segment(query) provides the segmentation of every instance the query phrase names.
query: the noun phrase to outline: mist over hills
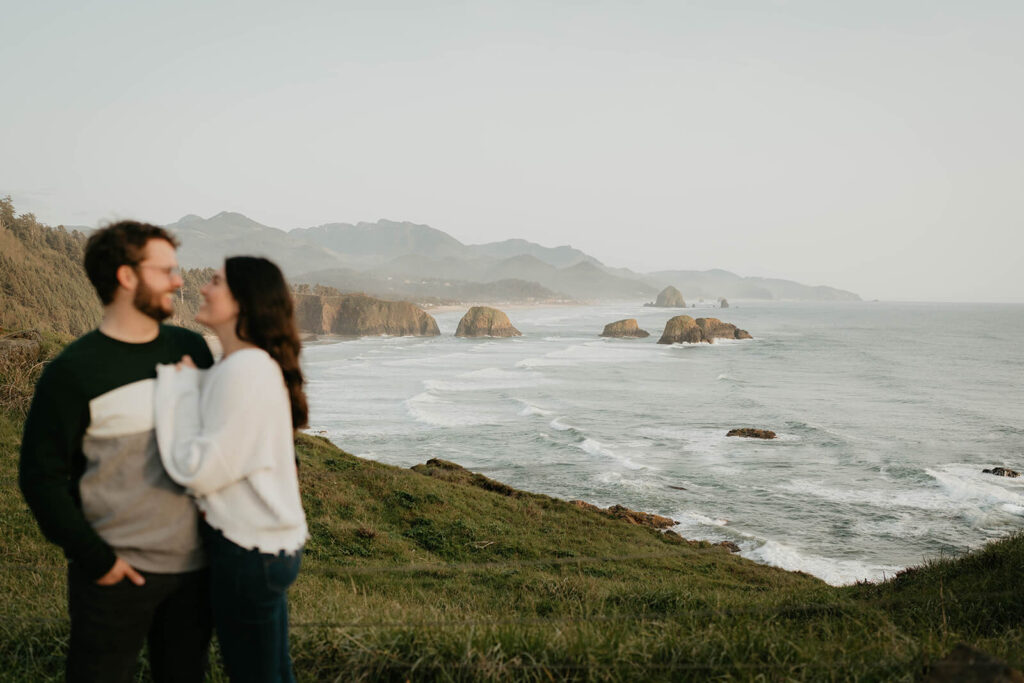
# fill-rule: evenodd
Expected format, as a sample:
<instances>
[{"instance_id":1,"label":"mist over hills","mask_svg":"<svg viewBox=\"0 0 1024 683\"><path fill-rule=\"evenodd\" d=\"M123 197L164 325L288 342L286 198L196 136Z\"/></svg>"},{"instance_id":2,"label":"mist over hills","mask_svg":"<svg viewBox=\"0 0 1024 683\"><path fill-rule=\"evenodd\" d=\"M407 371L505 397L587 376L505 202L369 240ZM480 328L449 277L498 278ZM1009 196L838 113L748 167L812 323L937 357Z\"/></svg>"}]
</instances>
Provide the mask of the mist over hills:
<instances>
[{"instance_id":1,"label":"mist over hills","mask_svg":"<svg viewBox=\"0 0 1024 683\"><path fill-rule=\"evenodd\" d=\"M167 226L181 238L179 260L185 268L218 266L227 255L246 253L274 258L293 282L319 283L345 290L357 290L379 296L434 301L535 302L552 301L647 300L667 285L679 288L687 299L727 297L737 299L860 300L856 294L825 286L812 287L786 280L744 277L722 270L698 271L662 271L646 274L609 266L571 246L546 247L520 238L470 246L429 225L383 220L372 223L330 223L286 232L257 222L239 213L223 212L206 219L190 214Z\"/></svg>"}]
</instances>

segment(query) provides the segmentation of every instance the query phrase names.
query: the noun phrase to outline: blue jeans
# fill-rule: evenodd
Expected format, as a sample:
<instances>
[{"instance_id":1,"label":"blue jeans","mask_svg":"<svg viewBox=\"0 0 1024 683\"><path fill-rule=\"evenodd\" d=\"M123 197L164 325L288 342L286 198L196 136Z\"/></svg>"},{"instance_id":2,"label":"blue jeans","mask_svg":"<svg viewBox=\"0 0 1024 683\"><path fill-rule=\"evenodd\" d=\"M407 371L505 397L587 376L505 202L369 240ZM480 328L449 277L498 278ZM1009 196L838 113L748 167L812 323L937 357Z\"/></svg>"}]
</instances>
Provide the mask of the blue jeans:
<instances>
[{"instance_id":1,"label":"blue jeans","mask_svg":"<svg viewBox=\"0 0 1024 683\"><path fill-rule=\"evenodd\" d=\"M211 599L214 623L225 668L231 680L237 682L295 683L291 659L289 654L287 588L296 580L301 560L301 550L290 556L283 552L273 555L243 548L227 539L217 530L203 523L203 531L209 558Z\"/></svg>"}]
</instances>

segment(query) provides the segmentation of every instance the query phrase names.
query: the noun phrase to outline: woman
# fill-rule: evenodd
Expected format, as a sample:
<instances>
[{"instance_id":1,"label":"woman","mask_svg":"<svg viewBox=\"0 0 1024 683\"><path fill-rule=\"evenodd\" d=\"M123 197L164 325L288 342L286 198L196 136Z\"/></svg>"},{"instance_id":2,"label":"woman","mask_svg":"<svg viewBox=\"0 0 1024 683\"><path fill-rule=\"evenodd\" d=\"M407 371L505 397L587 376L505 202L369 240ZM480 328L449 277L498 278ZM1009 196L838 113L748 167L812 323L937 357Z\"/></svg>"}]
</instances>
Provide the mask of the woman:
<instances>
[{"instance_id":1,"label":"woman","mask_svg":"<svg viewBox=\"0 0 1024 683\"><path fill-rule=\"evenodd\" d=\"M286 590L296 578L307 528L299 492L293 441L294 430L307 424L307 407L298 360L300 346L295 325L291 295L279 269L265 258L231 257L201 290L203 302L195 319L215 332L223 349L223 358L208 371L199 372L187 356L177 365L159 366L156 393L157 437L164 466L171 477L194 495L204 518L204 537L210 565L213 615L225 667L233 681L294 681L289 653Z\"/></svg>"}]
</instances>

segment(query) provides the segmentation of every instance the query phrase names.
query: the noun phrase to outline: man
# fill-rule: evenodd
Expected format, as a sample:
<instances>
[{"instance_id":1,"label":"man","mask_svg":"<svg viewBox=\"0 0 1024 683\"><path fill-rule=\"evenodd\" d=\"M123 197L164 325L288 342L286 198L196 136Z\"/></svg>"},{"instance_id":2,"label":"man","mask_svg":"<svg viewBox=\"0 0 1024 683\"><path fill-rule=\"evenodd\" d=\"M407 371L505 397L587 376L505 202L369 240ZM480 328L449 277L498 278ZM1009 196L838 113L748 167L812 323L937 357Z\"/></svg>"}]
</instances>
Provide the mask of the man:
<instances>
[{"instance_id":1,"label":"man","mask_svg":"<svg viewBox=\"0 0 1024 683\"><path fill-rule=\"evenodd\" d=\"M207 580L195 506L183 490L169 479L162 467L155 440L153 398L157 363L175 363L188 354L201 368L212 365L211 353L200 334L160 323L173 313L174 294L183 284L176 258L176 239L160 227L126 220L93 233L86 246L84 266L104 306L100 326L72 343L48 365L40 379L25 425L18 478L24 495L44 535L63 549L68 559L68 590L71 633L67 665L68 681L133 681L136 662L144 641L148 642L150 667L155 681L203 681L211 630Z\"/></svg>"}]
</instances>

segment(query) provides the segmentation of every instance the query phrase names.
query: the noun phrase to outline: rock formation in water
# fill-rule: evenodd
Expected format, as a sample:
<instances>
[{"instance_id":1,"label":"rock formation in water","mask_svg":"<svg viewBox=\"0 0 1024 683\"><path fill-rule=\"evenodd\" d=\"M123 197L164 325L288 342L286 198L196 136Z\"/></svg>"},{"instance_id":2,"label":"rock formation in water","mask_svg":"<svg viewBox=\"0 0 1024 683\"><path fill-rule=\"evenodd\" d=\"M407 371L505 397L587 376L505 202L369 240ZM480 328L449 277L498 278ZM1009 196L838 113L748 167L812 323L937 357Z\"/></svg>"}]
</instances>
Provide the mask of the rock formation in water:
<instances>
[{"instance_id":1,"label":"rock formation in water","mask_svg":"<svg viewBox=\"0 0 1024 683\"><path fill-rule=\"evenodd\" d=\"M1011 469L1000 467L995 467L991 469L983 469L982 472L992 474L998 476L1002 476L1012 478L1016 478L1020 476L1019 472Z\"/></svg>"},{"instance_id":2,"label":"rock formation in water","mask_svg":"<svg viewBox=\"0 0 1024 683\"><path fill-rule=\"evenodd\" d=\"M327 334L347 336L391 335L396 336L438 336L440 332L435 319L417 306L409 302L386 301L361 294L345 294L337 296L309 294L295 294L296 319L301 331L316 334Z\"/></svg>"},{"instance_id":3,"label":"rock formation in water","mask_svg":"<svg viewBox=\"0 0 1024 683\"><path fill-rule=\"evenodd\" d=\"M459 337L504 337L521 336L520 332L512 325L507 315L498 309L482 306L471 307L461 320L454 336Z\"/></svg>"},{"instance_id":4,"label":"rock formation in water","mask_svg":"<svg viewBox=\"0 0 1024 683\"><path fill-rule=\"evenodd\" d=\"M729 308L729 304L727 299L723 297L723 298L720 299L719 304L720 308L725 309Z\"/></svg>"},{"instance_id":5,"label":"rock formation in water","mask_svg":"<svg viewBox=\"0 0 1024 683\"><path fill-rule=\"evenodd\" d=\"M655 307L678 308L685 308L686 304L680 291L672 286L668 286L658 294L655 302L645 304L645 306Z\"/></svg>"},{"instance_id":6,"label":"rock formation in water","mask_svg":"<svg viewBox=\"0 0 1024 683\"><path fill-rule=\"evenodd\" d=\"M770 430L750 428L737 428L729 431L726 436L729 437L739 437L765 439L776 439L776 433Z\"/></svg>"},{"instance_id":7,"label":"rock formation in water","mask_svg":"<svg viewBox=\"0 0 1024 683\"><path fill-rule=\"evenodd\" d=\"M624 337L643 338L650 336L650 333L638 327L638 323L636 319L624 319L606 325L600 337L611 337L620 338Z\"/></svg>"},{"instance_id":8,"label":"rock formation in water","mask_svg":"<svg viewBox=\"0 0 1024 683\"><path fill-rule=\"evenodd\" d=\"M666 324L662 337L658 340L659 344L712 342L716 339L753 339L749 333L732 325L715 318L699 318L695 319L687 315L672 317Z\"/></svg>"}]
</instances>

